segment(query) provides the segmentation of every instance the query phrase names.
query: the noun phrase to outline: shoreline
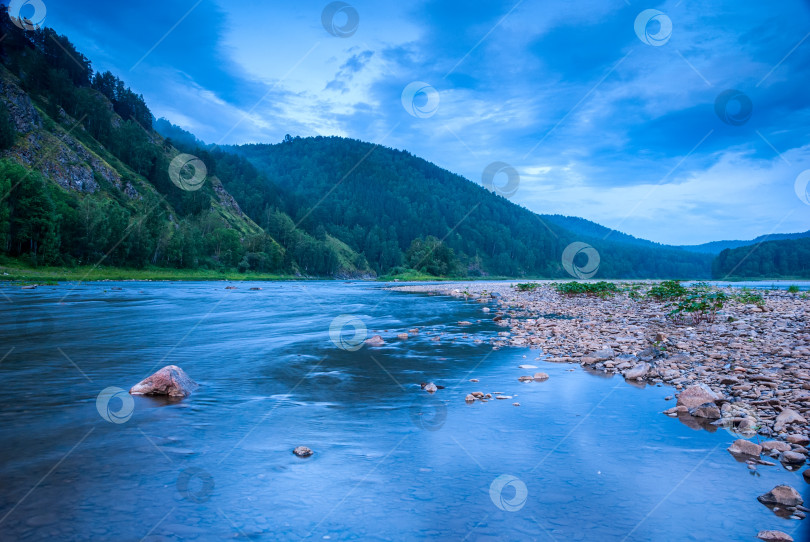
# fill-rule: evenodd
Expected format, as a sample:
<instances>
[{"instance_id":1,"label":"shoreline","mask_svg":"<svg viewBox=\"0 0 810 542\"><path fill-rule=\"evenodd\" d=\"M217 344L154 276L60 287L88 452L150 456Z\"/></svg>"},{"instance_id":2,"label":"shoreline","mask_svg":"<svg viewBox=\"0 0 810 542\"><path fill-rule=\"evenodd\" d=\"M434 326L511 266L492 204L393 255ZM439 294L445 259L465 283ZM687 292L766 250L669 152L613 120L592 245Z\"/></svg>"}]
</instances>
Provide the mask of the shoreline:
<instances>
[{"instance_id":1,"label":"shoreline","mask_svg":"<svg viewBox=\"0 0 810 542\"><path fill-rule=\"evenodd\" d=\"M482 318L489 317L504 330L491 340L494 349L511 346L543 350L535 360L556 363L580 364L586 372L621 375L628 385L672 386L674 393L664 399L672 405L661 412L694 429L725 429L735 440L727 450L733 458L755 472L759 466L782 468L794 474L801 470L805 484L810 484L810 468L806 467L810 442L810 298L783 290L757 290L763 302L747 304L732 296L711 322L679 321L668 315L672 309L667 303L648 298L636 284L607 297L561 294L547 282L524 292L509 284L454 283L450 284L392 286L391 290L432 295L446 295L482 305ZM807 489L782 485L756 498L779 516L791 520L804 520L809 510L799 495ZM542 373L518 377L520 382L530 382L548 375ZM793 540L789 537L763 540ZM495 301L498 308L488 307ZM728 290L712 288L712 292Z\"/></svg>"},{"instance_id":2,"label":"shoreline","mask_svg":"<svg viewBox=\"0 0 810 542\"><path fill-rule=\"evenodd\" d=\"M392 286L393 291L446 295L480 303L498 302L499 309L489 314L505 330L492 340L494 347L517 346L543 350L538 360L556 363L576 363L590 370L624 376L628 382L671 385L677 392L696 385L704 385L717 395L718 406L728 404L744 409L760 423L759 436L785 439L792 431L810 438L808 422L775 423L782 410L790 409L810 420L810 324L810 299L784 291L757 290L763 297L763 307L731 300L719 311L714 322L679 322L668 317L669 304L642 297L633 300L626 290L608 298L593 296L564 296L545 283L531 291L520 291L508 284L455 283L451 284ZM670 414L684 414L683 408ZM716 418L728 421L731 415Z\"/></svg>"}]
</instances>

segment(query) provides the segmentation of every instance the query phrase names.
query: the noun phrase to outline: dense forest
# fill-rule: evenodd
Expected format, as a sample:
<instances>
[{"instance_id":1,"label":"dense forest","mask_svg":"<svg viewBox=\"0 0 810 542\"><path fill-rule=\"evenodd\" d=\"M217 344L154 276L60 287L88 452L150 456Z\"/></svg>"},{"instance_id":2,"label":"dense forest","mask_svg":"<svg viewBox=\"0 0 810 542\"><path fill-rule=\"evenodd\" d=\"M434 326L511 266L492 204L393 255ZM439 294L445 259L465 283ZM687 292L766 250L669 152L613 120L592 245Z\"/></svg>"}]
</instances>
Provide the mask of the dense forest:
<instances>
[{"instance_id":1,"label":"dense forest","mask_svg":"<svg viewBox=\"0 0 810 542\"><path fill-rule=\"evenodd\" d=\"M769 241L750 246L723 250L713 263L713 276L718 279L753 278L810 278L810 238L800 238L800 239Z\"/></svg>"},{"instance_id":2,"label":"dense forest","mask_svg":"<svg viewBox=\"0 0 810 542\"><path fill-rule=\"evenodd\" d=\"M406 152L339 137L287 137L279 144L224 147L208 145L165 119L155 120L143 97L110 72L98 73L68 39L47 28L25 31L11 23L4 6L0 10L0 135L0 261L14 261L26 266L100 265L133 268L149 267L270 272L314 276L370 276L417 272L436 276L570 278L562 263L564 250L574 242L589 243L599 254L598 278L710 278L714 254L702 254L638 239L579 218L538 215L478 185ZM735 251L724 251L714 264L715 275L733 267L735 276L807 274L805 252L796 260L780 246L737 264ZM573 261L575 267L584 266L588 256L580 252Z\"/></svg>"},{"instance_id":3,"label":"dense forest","mask_svg":"<svg viewBox=\"0 0 810 542\"><path fill-rule=\"evenodd\" d=\"M207 180L200 190L184 190L171 178L170 165L179 151L153 129L153 117L143 98L112 74L94 72L90 62L64 37L47 28L25 31L12 24L4 6L0 6L0 49L2 93L0 97L0 195L0 245L4 254L31 266L98 264L139 268L149 265L182 268L231 269L313 274L367 273L362 257L350 253L340 242L323 237L317 239L295 227L289 217L276 211L270 191L262 189L262 208L256 213L251 195L241 194L245 207L268 223L284 223L275 230L285 230L282 244L244 215L238 203L222 188L221 180L234 177L241 186L270 186L248 162L231 154L202 152L199 157L207 169Z\"/></svg>"}]
</instances>

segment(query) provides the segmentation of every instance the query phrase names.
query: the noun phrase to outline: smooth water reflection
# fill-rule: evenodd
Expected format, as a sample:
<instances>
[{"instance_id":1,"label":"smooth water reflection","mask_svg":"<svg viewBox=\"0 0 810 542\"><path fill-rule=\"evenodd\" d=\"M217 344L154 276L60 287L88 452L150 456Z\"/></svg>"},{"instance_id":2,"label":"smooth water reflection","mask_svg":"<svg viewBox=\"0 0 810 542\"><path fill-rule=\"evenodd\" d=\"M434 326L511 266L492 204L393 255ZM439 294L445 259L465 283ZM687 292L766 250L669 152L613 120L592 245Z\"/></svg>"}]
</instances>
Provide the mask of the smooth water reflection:
<instances>
[{"instance_id":1,"label":"smooth water reflection","mask_svg":"<svg viewBox=\"0 0 810 542\"><path fill-rule=\"evenodd\" d=\"M251 540L403 540L424 538L486 540L751 540L759 529L781 528L800 541L810 532L799 522L779 518L755 499L778 483L789 483L807 494L800 474L764 466L753 476L724 450L735 438L723 431L696 430L660 414L672 389L630 386L621 379L588 374L577 366L536 363L537 350L489 348L488 339L499 330L476 303L384 291L378 284L330 282L241 284L229 291L224 283L139 283L64 285L24 291L6 286L0 331L4 392L0 399L0 540L214 540L228 538ZM104 420L97 409L97 395L107 387L127 388L167 363L179 365L202 386L192 397L180 402L135 396L132 417L120 424ZM339 350L329 339L329 325L341 314L357 315L372 333L386 337L385 347ZM521 363L537 364L552 377L543 383L518 383ZM465 394L478 391L510 394L514 399L466 405ZM493 499L490 485L503 474L521 482L509 484ZM301 444L316 451L309 459L299 459L290 452ZM420 381L447 386L432 396L421 390ZM404 341L395 336L415 326L421 331ZM112 414L123 410L120 396L107 405Z\"/></svg>"}]
</instances>

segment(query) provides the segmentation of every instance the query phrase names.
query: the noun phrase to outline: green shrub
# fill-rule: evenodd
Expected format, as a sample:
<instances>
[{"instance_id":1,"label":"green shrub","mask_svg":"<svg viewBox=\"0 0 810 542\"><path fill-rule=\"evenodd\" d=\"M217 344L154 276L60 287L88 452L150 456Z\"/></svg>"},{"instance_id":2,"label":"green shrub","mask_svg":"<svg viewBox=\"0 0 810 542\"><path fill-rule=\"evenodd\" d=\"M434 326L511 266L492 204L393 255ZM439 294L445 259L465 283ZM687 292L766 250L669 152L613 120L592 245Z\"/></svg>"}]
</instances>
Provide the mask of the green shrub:
<instances>
[{"instance_id":1,"label":"green shrub","mask_svg":"<svg viewBox=\"0 0 810 542\"><path fill-rule=\"evenodd\" d=\"M664 281L652 287L647 294L648 296L661 301L673 301L681 298L687 294L687 289L677 280L670 280L668 281Z\"/></svg>"},{"instance_id":2,"label":"green shrub","mask_svg":"<svg viewBox=\"0 0 810 542\"><path fill-rule=\"evenodd\" d=\"M687 290L685 296L676 303L671 304L675 307L668 315L674 319L685 320L688 316L694 324L699 324L703 322L713 323L717 312L723 308L725 303L729 300L729 296L720 290L714 289L704 283L699 283L688 289Z\"/></svg>"},{"instance_id":3,"label":"green shrub","mask_svg":"<svg viewBox=\"0 0 810 542\"><path fill-rule=\"evenodd\" d=\"M792 286L789 286L787 291L790 293L798 293L800 290L799 286L795 285L790 285Z\"/></svg>"},{"instance_id":4,"label":"green shrub","mask_svg":"<svg viewBox=\"0 0 810 542\"><path fill-rule=\"evenodd\" d=\"M566 283L555 283L553 286L558 293L569 296L580 295L587 295L603 297L610 297L619 291L619 288L613 283L602 281L594 283L579 283L574 281Z\"/></svg>"},{"instance_id":5,"label":"green shrub","mask_svg":"<svg viewBox=\"0 0 810 542\"><path fill-rule=\"evenodd\" d=\"M526 291L533 291L541 285L537 283L520 283L516 285L516 289L523 292Z\"/></svg>"},{"instance_id":6,"label":"green shrub","mask_svg":"<svg viewBox=\"0 0 810 542\"><path fill-rule=\"evenodd\" d=\"M739 302L745 304L754 304L761 307L765 305L765 301L763 297L760 293L754 292L745 288L741 292L734 297Z\"/></svg>"}]
</instances>

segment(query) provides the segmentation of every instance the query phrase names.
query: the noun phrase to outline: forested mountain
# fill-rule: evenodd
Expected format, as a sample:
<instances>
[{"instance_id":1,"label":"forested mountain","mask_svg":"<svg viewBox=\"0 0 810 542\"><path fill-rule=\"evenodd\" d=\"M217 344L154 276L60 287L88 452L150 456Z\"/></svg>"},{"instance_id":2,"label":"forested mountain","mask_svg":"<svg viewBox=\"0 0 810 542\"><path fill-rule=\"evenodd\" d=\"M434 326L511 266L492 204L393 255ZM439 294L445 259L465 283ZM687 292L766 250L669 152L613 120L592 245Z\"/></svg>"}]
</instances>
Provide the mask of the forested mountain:
<instances>
[{"instance_id":1,"label":"forested mountain","mask_svg":"<svg viewBox=\"0 0 810 542\"><path fill-rule=\"evenodd\" d=\"M752 240L746 241L735 240L729 241L715 241L697 245L684 245L678 248L694 252L698 252L717 255L724 250L754 245L768 241L784 240L810 238L810 230L805 232L795 233L762 235Z\"/></svg>"},{"instance_id":2,"label":"forested mountain","mask_svg":"<svg viewBox=\"0 0 810 542\"><path fill-rule=\"evenodd\" d=\"M714 261L713 268L714 277L720 279L753 278L810 278L810 238L805 238L771 241L767 241L757 245L723 250Z\"/></svg>"},{"instance_id":3,"label":"forested mountain","mask_svg":"<svg viewBox=\"0 0 810 542\"><path fill-rule=\"evenodd\" d=\"M590 244L600 256L595 278L710 278L712 256L660 245L610 230L585 219L538 215L486 189L407 152L338 137L286 137L283 143L220 148L208 145L164 119L155 120L143 98L112 74L94 72L90 62L64 37L47 28L24 31L11 22L4 6L0 8L0 178L0 258L28 265L101 265L133 268L152 267L273 272L317 276L362 276L392 274L413 270L437 276L474 277L490 276L571 278L562 265L563 251L574 242ZM580 252L573 265L583 267L588 256Z\"/></svg>"},{"instance_id":4,"label":"forested mountain","mask_svg":"<svg viewBox=\"0 0 810 542\"><path fill-rule=\"evenodd\" d=\"M576 241L587 242L597 249L601 260L598 276L619 278L674 277L709 278L711 257L639 240L624 242L626 238L602 240L602 236L578 234L511 202L503 197L407 152L340 137L289 138L277 145L248 145L232 148L234 152L246 157L282 191L287 211L308 231L321 227L356 251L364 254L371 267L380 273L401 266L418 267L420 263L409 256L414 239L436 238L442 240L457 258L460 271L471 276L489 275L547 277L568 277L561 264L562 253L569 244ZM234 193L238 188L227 186Z\"/></svg>"},{"instance_id":5,"label":"forested mountain","mask_svg":"<svg viewBox=\"0 0 810 542\"><path fill-rule=\"evenodd\" d=\"M95 73L89 61L64 37L47 28L25 31L12 23L4 6L0 6L0 145L0 252L29 266L95 264L132 267L157 266L184 268L232 269L314 274L367 273L362 257L327 235L317 239L295 227L288 228L280 243L246 215L235 198L224 189L221 180L237 175L244 185L268 184L249 163L232 155L210 154L195 162L192 157L178 157L178 149L153 130L153 117L144 100L111 73ZM292 224L290 217L274 211L274 219ZM268 191L264 191L267 207L272 204ZM244 196L245 207L251 207L252 199Z\"/></svg>"}]
</instances>

